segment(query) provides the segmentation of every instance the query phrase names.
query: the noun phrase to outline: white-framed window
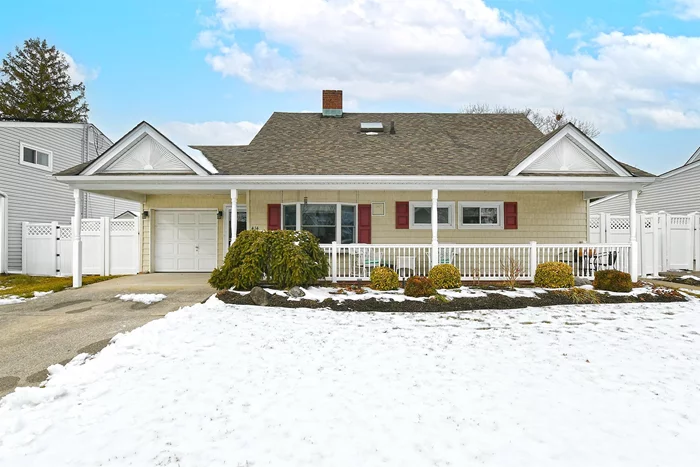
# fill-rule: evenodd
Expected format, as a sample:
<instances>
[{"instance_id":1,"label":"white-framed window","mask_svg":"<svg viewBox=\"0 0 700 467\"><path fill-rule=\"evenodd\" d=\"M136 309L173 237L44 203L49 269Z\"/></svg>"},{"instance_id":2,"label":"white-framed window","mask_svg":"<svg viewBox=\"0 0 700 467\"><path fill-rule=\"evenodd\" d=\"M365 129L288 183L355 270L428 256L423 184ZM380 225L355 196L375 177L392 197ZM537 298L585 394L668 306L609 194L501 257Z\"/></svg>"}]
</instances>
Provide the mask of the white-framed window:
<instances>
[{"instance_id":1,"label":"white-framed window","mask_svg":"<svg viewBox=\"0 0 700 467\"><path fill-rule=\"evenodd\" d=\"M53 158L52 151L50 151L22 143L20 143L20 149L19 162L21 165L25 165L48 171L52 171L52 166Z\"/></svg>"},{"instance_id":2,"label":"white-framed window","mask_svg":"<svg viewBox=\"0 0 700 467\"><path fill-rule=\"evenodd\" d=\"M237 204L236 223L236 236L248 228L247 208L245 204ZM224 241L228 243L224 243L224 251L228 251L228 245L230 245L231 237L230 221L232 209L230 204L224 206L224 214L223 218L224 224Z\"/></svg>"},{"instance_id":3,"label":"white-framed window","mask_svg":"<svg viewBox=\"0 0 700 467\"><path fill-rule=\"evenodd\" d=\"M431 229L432 201L416 201L409 203L409 225L411 229ZM454 229L454 202L438 202L438 229Z\"/></svg>"},{"instance_id":4,"label":"white-framed window","mask_svg":"<svg viewBox=\"0 0 700 467\"><path fill-rule=\"evenodd\" d=\"M504 202L487 202L465 201L459 203L459 228L470 229L503 229Z\"/></svg>"},{"instance_id":5,"label":"white-framed window","mask_svg":"<svg viewBox=\"0 0 700 467\"><path fill-rule=\"evenodd\" d=\"M289 203L282 205L282 229L287 230L305 230L314 234L322 244L328 244L334 241L343 244L357 243L357 205L342 203Z\"/></svg>"}]
</instances>

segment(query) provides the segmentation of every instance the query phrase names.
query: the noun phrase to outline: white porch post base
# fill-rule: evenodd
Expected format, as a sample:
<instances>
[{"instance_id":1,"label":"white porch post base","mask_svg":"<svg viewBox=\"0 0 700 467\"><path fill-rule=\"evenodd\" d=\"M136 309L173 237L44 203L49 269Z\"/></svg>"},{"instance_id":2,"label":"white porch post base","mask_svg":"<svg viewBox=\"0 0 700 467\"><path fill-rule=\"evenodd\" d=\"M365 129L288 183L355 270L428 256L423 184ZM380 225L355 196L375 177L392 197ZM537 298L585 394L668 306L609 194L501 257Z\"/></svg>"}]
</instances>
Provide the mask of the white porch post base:
<instances>
[{"instance_id":1,"label":"white porch post base","mask_svg":"<svg viewBox=\"0 0 700 467\"><path fill-rule=\"evenodd\" d=\"M438 264L439 260L438 247L439 249L438 238L438 190L433 188L432 193L431 221L432 235L431 263L431 268Z\"/></svg>"},{"instance_id":2,"label":"white porch post base","mask_svg":"<svg viewBox=\"0 0 700 467\"><path fill-rule=\"evenodd\" d=\"M637 212L636 208L637 194L638 194L637 190L631 190L629 193L629 206L630 210L629 214L630 234L630 273L632 282L636 282L638 279L638 266L639 248L637 240Z\"/></svg>"},{"instance_id":3,"label":"white porch post base","mask_svg":"<svg viewBox=\"0 0 700 467\"><path fill-rule=\"evenodd\" d=\"M73 195L75 204L72 229L73 237L72 267L73 283L73 287L77 288L82 286L82 256L81 223L81 203L82 195L81 190L75 188Z\"/></svg>"}]
</instances>

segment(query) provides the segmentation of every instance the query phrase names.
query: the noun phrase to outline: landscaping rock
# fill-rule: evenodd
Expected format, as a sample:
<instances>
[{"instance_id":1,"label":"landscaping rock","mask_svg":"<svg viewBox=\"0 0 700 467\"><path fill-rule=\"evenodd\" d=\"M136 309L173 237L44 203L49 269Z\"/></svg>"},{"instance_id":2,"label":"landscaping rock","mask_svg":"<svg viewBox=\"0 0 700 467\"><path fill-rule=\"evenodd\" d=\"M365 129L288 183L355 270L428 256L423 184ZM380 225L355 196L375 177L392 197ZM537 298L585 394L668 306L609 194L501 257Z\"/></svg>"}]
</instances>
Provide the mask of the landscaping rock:
<instances>
[{"instance_id":1,"label":"landscaping rock","mask_svg":"<svg viewBox=\"0 0 700 467\"><path fill-rule=\"evenodd\" d=\"M272 294L269 293L260 287L254 287L251 291L249 295L251 299L255 305L263 306L267 306L269 304L270 298Z\"/></svg>"},{"instance_id":2,"label":"landscaping rock","mask_svg":"<svg viewBox=\"0 0 700 467\"><path fill-rule=\"evenodd\" d=\"M305 293L300 286L295 286L291 288L290 288L288 292L288 296L295 298L300 298L305 296Z\"/></svg>"},{"instance_id":3,"label":"landscaping rock","mask_svg":"<svg viewBox=\"0 0 700 467\"><path fill-rule=\"evenodd\" d=\"M585 278L575 277L574 280L574 284L577 288L578 287L586 285L591 285L591 281Z\"/></svg>"}]
</instances>

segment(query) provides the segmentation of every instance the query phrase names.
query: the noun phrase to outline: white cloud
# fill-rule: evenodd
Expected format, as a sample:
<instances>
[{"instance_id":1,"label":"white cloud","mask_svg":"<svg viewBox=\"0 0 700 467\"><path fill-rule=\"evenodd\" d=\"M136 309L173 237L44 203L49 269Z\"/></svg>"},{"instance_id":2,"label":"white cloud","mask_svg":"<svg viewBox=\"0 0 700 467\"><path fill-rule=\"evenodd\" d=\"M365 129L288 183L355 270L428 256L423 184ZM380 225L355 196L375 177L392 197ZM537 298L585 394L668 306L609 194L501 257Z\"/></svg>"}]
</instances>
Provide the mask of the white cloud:
<instances>
[{"instance_id":1,"label":"white cloud","mask_svg":"<svg viewBox=\"0 0 700 467\"><path fill-rule=\"evenodd\" d=\"M534 18L489 7L480 0L269 0L217 0L217 13L220 33L231 34L243 30L257 30L263 37L255 46L244 46L232 39L222 39L205 58L215 71L261 87L280 91L297 90L344 89L348 101L356 102L398 99L417 99L458 108L465 103L477 102L548 109L565 107L580 118L591 119L605 131L617 131L632 123L661 125L661 120L633 115L628 108L661 110L676 106L684 116L698 103L691 97L700 93L700 37L684 37L644 32L625 34L620 32L598 33L584 41L582 32L571 36L578 41L572 54L562 54L551 51L547 46L544 27ZM681 120L666 119L679 125Z\"/></svg>"},{"instance_id":2,"label":"white cloud","mask_svg":"<svg viewBox=\"0 0 700 467\"><path fill-rule=\"evenodd\" d=\"M71 80L75 84L96 79L99 74L99 68L90 68L84 65L78 63L67 53L61 51L65 58L69 66L67 72Z\"/></svg>"},{"instance_id":3,"label":"white cloud","mask_svg":"<svg viewBox=\"0 0 700 467\"><path fill-rule=\"evenodd\" d=\"M662 129L700 129L700 113L695 111L687 111L671 108L638 108L629 110L630 115L643 121L647 121Z\"/></svg>"},{"instance_id":4,"label":"white cloud","mask_svg":"<svg viewBox=\"0 0 700 467\"><path fill-rule=\"evenodd\" d=\"M700 19L700 0L675 0L675 4L677 16L683 19L688 20L695 20Z\"/></svg>"},{"instance_id":5,"label":"white cloud","mask_svg":"<svg viewBox=\"0 0 700 467\"><path fill-rule=\"evenodd\" d=\"M192 145L243 145L248 144L257 133L262 125L245 121L238 122L210 121L208 122L193 123L179 122L168 122L163 124L158 127L166 136L182 147Z\"/></svg>"}]
</instances>

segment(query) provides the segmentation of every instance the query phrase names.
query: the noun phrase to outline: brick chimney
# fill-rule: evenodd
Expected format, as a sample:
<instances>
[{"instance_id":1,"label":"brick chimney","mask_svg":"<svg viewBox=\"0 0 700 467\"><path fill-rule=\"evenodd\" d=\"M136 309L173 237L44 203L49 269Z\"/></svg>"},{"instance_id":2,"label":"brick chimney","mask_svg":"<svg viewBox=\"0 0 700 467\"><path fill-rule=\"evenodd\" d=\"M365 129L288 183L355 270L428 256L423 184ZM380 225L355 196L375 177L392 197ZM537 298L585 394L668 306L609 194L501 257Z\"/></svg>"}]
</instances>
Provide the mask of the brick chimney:
<instances>
[{"instance_id":1,"label":"brick chimney","mask_svg":"<svg viewBox=\"0 0 700 467\"><path fill-rule=\"evenodd\" d=\"M342 117L343 111L343 103L342 90L323 90L322 97L322 115L325 117Z\"/></svg>"}]
</instances>

